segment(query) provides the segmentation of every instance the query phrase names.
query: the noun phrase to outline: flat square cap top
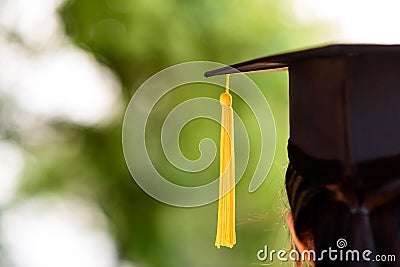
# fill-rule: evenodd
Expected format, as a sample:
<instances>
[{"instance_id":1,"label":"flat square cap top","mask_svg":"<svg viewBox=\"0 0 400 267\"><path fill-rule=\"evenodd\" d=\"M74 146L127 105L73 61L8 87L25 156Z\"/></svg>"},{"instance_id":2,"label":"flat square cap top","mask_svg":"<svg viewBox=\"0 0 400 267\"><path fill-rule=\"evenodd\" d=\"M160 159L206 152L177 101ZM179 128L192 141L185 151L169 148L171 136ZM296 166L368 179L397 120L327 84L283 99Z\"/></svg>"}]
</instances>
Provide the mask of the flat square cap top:
<instances>
[{"instance_id":1,"label":"flat square cap top","mask_svg":"<svg viewBox=\"0 0 400 267\"><path fill-rule=\"evenodd\" d=\"M349 176L358 165L368 162L393 157L400 158L400 45L358 44L337 44L265 57L206 72L205 77L227 74L288 68L289 84L290 143L307 156L317 159L338 162Z\"/></svg>"},{"instance_id":2,"label":"flat square cap top","mask_svg":"<svg viewBox=\"0 0 400 267\"><path fill-rule=\"evenodd\" d=\"M274 55L251 60L243 62L219 69L209 71L204 74L207 77L243 72L248 72L286 68L290 66L294 62L313 58L332 57L345 57L365 54L386 53L400 53L400 45L395 44L391 45L373 44L331 44L333 45L328 45L304 50Z\"/></svg>"}]
</instances>

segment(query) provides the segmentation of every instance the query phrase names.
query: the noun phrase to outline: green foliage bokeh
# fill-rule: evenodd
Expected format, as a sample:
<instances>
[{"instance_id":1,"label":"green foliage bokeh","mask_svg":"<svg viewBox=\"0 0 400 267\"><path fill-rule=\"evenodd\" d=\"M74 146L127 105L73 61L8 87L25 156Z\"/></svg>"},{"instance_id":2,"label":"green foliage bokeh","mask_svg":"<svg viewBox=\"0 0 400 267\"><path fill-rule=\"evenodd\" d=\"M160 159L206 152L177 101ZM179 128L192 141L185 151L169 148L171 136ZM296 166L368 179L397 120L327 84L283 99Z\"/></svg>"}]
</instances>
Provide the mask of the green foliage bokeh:
<instances>
[{"instance_id":1,"label":"green foliage bokeh","mask_svg":"<svg viewBox=\"0 0 400 267\"><path fill-rule=\"evenodd\" d=\"M252 266L259 263L255 254L267 244L275 249L290 248L288 234L284 229L285 194L283 188L283 181L286 163L286 141L288 137L288 99L287 76L285 72L273 73L258 73L249 75L259 86L269 102L275 118L277 134L277 150L274 164L266 181L259 190L251 194L247 191L251 176L246 174L237 187L237 222L238 244L232 249L218 249L214 247L217 207L216 203L196 208L180 208L168 206L153 199L141 190L130 176L123 157L121 139L123 112L112 123L95 127L86 127L69 123L56 123L52 124L60 136L55 142L28 149L40 161L41 171L28 170L21 190L27 195L50 192L74 194L96 204L106 216L121 259L132 262L134 266ZM321 39L322 26L300 24L292 13L290 1L233 0L205 1L174 0L160 1L136 0L69 0L59 10L68 37L79 47L93 54L100 64L108 66L116 75L122 84L123 110L136 89L150 76L166 67L187 61L206 60L229 64L314 44ZM198 158L197 144L200 139L211 136L218 144L219 126L209 122L194 122L186 126L181 135L180 142L184 154L189 158ZM160 122L168 109L187 98L206 95L217 98L219 93L205 89L164 99L165 107L161 107L153 114ZM174 172L161 154L160 148L151 144L150 154L155 155L155 163L166 175ZM252 157L248 168L254 168L257 158L259 140L251 140ZM156 119L149 138L159 140L159 127ZM245 108L239 109L252 127L251 116ZM218 163L213 163L208 171L212 174L218 174ZM274 262L278 265L286 264Z\"/></svg>"}]
</instances>

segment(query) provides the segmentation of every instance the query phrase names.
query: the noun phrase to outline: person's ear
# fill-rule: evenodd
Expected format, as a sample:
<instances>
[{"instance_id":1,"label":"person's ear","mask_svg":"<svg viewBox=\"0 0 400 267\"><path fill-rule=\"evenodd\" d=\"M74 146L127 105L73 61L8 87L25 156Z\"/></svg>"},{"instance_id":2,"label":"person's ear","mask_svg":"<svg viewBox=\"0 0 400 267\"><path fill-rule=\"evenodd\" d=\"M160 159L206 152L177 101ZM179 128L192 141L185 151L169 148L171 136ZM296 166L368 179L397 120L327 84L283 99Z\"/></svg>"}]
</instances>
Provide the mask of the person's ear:
<instances>
[{"instance_id":1,"label":"person's ear","mask_svg":"<svg viewBox=\"0 0 400 267\"><path fill-rule=\"evenodd\" d=\"M292 212L289 212L286 219L287 224L296 246L299 251L299 252L301 256L304 250L308 250L311 248L306 247L298 238L295 231L294 226L294 221ZM314 262L313 261L309 263L313 266L315 266Z\"/></svg>"}]
</instances>

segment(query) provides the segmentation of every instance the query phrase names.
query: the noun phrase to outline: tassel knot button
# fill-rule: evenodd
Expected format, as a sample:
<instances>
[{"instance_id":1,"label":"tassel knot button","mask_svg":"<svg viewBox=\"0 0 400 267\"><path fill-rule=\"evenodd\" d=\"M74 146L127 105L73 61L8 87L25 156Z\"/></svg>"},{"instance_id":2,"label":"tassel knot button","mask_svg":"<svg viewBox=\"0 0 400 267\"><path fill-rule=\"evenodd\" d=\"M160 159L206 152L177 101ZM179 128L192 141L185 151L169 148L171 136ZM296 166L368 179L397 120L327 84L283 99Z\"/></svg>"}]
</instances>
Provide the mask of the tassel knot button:
<instances>
[{"instance_id":1,"label":"tassel knot button","mask_svg":"<svg viewBox=\"0 0 400 267\"><path fill-rule=\"evenodd\" d=\"M232 102L232 99L230 94L228 93L222 93L220 96L220 100L221 104L225 104L226 105L231 106Z\"/></svg>"}]
</instances>

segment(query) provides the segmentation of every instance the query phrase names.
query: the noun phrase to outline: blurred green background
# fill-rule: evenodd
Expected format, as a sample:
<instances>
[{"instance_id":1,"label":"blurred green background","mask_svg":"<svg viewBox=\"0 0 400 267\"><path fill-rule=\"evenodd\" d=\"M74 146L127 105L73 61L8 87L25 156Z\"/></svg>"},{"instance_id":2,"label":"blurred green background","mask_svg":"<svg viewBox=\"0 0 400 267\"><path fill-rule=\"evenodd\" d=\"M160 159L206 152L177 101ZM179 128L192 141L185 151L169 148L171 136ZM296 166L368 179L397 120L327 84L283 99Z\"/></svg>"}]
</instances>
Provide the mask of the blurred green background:
<instances>
[{"instance_id":1,"label":"blurred green background","mask_svg":"<svg viewBox=\"0 0 400 267\"><path fill-rule=\"evenodd\" d=\"M6 171L18 170L6 177L14 177L12 195L0 202L1 225L0 264L5 267L16 266L166 266L250 266L268 263L257 261L256 253L266 245L273 249L289 249L291 245L288 232L285 226L286 200L283 181L287 163L286 142L288 135L288 84L286 72L260 73L248 74L261 89L271 107L275 119L277 134L277 150L272 168L263 186L251 195L248 191L248 185L258 159L260 141L254 128L250 128L252 152L248 169L237 187L237 245L232 249L214 248L216 226L217 202L197 208L177 208L160 203L143 192L130 176L123 157L121 139L124 110L135 91L147 78L164 68L187 61L205 60L230 64L275 53L312 46L325 42L327 36L334 37L333 28L327 24L300 20L295 14L293 1L263 1L259 0L239 1L197 1L173 0L161 1L131 0L3 1L1 5L0 33L1 37L0 121L1 157L4 167L1 179L5 188ZM180 137L180 145L185 156L193 160L199 156L198 141L205 137L212 137L218 145L219 126L209 121L196 120L186 126ZM152 114L153 125L147 139L159 141L161 123L173 106L189 98L203 96L218 98L220 91L204 90L189 90L165 98ZM174 174L159 147L150 142L148 146L154 162L167 177ZM246 108L237 106L237 111L250 126L253 118ZM215 177L218 175L218 162L214 162L207 171ZM274 261L271 266L288 265Z\"/></svg>"}]
</instances>

